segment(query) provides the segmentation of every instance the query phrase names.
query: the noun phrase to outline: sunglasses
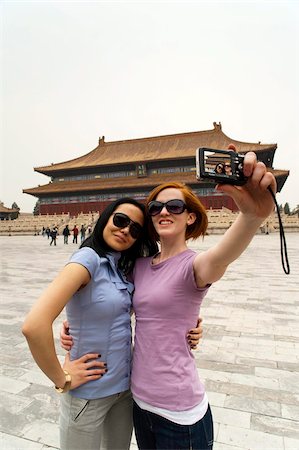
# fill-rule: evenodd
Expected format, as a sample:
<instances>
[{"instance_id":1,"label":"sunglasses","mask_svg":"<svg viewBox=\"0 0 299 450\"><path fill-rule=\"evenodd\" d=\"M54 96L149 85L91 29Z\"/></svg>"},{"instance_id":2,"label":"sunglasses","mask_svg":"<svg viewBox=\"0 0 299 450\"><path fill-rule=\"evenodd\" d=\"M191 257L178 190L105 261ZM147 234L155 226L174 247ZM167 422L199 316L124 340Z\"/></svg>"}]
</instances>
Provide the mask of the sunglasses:
<instances>
[{"instance_id":1,"label":"sunglasses","mask_svg":"<svg viewBox=\"0 0 299 450\"><path fill-rule=\"evenodd\" d=\"M122 213L114 213L113 218L113 223L116 227L121 228L125 228L129 226L129 232L130 234L133 239L137 239L140 235L142 231L142 226L136 222L132 221L126 214Z\"/></svg>"},{"instance_id":2,"label":"sunglasses","mask_svg":"<svg viewBox=\"0 0 299 450\"><path fill-rule=\"evenodd\" d=\"M156 200L149 202L148 207L148 212L150 216L154 216L162 212L163 207L165 207L169 213L176 214L181 214L187 207L183 200L178 199L174 199L168 201L164 203Z\"/></svg>"}]
</instances>

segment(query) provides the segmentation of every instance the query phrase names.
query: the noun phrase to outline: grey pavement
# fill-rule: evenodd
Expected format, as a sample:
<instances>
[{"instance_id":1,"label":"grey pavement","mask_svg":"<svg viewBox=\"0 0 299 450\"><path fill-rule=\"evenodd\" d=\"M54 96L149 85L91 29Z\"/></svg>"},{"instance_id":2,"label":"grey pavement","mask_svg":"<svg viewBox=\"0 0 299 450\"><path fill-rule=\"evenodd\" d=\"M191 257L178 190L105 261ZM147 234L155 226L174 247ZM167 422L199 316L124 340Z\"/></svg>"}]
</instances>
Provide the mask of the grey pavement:
<instances>
[{"instance_id":1,"label":"grey pavement","mask_svg":"<svg viewBox=\"0 0 299 450\"><path fill-rule=\"evenodd\" d=\"M279 234L256 235L246 252L230 267L222 280L212 286L204 302L201 313L204 320L204 337L198 350L194 352L199 373L206 385L215 423L215 441L214 450L275 450L299 450L299 233L286 234L291 270L291 275L285 275L280 265ZM58 448L58 423L59 395L54 391L52 384L34 363L20 330L25 315L42 291L58 272L70 255L78 246L74 244L64 245L60 235L56 247L50 247L46 237L38 236L0 237L1 263L1 284L0 344L1 360L0 385L1 402L0 449L37 450ZM205 249L217 242L222 236L212 235L190 244L190 248ZM63 313L54 324L54 334L58 339ZM62 359L64 353L59 347L57 338L57 350ZM131 449L136 450L137 446L133 437Z\"/></svg>"}]
</instances>

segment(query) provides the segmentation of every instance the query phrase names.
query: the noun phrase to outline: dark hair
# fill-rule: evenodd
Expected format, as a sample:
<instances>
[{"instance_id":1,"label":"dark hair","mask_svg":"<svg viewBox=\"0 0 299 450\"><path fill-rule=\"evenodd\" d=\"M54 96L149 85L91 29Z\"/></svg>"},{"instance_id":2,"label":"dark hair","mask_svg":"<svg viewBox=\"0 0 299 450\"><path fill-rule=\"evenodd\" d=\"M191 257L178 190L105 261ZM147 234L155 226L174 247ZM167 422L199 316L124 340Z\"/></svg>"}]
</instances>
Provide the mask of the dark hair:
<instances>
[{"instance_id":1,"label":"dark hair","mask_svg":"<svg viewBox=\"0 0 299 450\"><path fill-rule=\"evenodd\" d=\"M105 257L108 252L115 251L108 246L103 237L103 232L109 219L117 207L122 204L132 204L141 210L144 216L144 221L143 230L140 236L130 248L122 252L119 261L119 268L127 274L133 269L135 262L138 257L151 256L157 253L158 249L157 243L149 237L147 219L144 205L132 198L122 198L112 202L104 210L97 221L93 231L89 237L81 244L80 248L87 247L92 248L100 257Z\"/></svg>"}]
</instances>

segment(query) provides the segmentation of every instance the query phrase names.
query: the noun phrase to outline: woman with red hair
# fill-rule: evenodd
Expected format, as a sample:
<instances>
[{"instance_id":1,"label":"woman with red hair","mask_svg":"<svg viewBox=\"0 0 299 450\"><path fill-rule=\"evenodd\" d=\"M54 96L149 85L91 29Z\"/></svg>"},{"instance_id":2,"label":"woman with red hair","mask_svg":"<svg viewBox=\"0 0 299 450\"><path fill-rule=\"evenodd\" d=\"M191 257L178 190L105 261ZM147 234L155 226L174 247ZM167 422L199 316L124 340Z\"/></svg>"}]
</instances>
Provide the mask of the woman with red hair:
<instances>
[{"instance_id":1,"label":"woman with red hair","mask_svg":"<svg viewBox=\"0 0 299 450\"><path fill-rule=\"evenodd\" d=\"M268 187L275 191L276 185L274 177L261 162L257 162L255 154L251 152L246 154L244 161L244 175L249 178L245 186L218 185L216 189L231 196L239 208L240 212L236 220L216 245L205 251L197 253L187 247L187 240L204 236L208 223L205 209L196 196L187 186L177 183L167 183L159 186L152 191L147 201L147 210L150 217L149 231L152 237L161 244L160 252L153 256L138 259L134 268L133 277L135 288L133 299L133 306L136 318L135 340L131 381L131 389L134 401L134 420L135 432L139 449L213 449L213 425L212 416L204 386L198 375L194 358L183 338L190 326L195 326L202 301L211 284L219 280L224 274L228 266L239 257L249 244L262 222L272 212L274 205ZM171 333L167 332L174 322L175 326Z\"/></svg>"}]
</instances>

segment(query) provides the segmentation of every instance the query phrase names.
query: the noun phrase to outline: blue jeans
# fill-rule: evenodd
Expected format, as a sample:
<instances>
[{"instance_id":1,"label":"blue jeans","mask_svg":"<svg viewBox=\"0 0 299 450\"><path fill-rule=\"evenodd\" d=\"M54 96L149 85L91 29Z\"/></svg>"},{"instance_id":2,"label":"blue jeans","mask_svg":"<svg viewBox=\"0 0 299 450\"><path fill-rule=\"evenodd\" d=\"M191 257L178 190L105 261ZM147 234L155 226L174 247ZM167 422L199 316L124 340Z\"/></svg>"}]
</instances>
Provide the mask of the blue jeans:
<instances>
[{"instance_id":1,"label":"blue jeans","mask_svg":"<svg viewBox=\"0 0 299 450\"><path fill-rule=\"evenodd\" d=\"M168 449L191 450L212 450L213 446L213 422L210 405L205 415L200 421L192 425L180 425L170 421L160 416L142 409L134 402L133 411L133 417L135 432L138 448L141 450L164 450Z\"/></svg>"}]
</instances>

